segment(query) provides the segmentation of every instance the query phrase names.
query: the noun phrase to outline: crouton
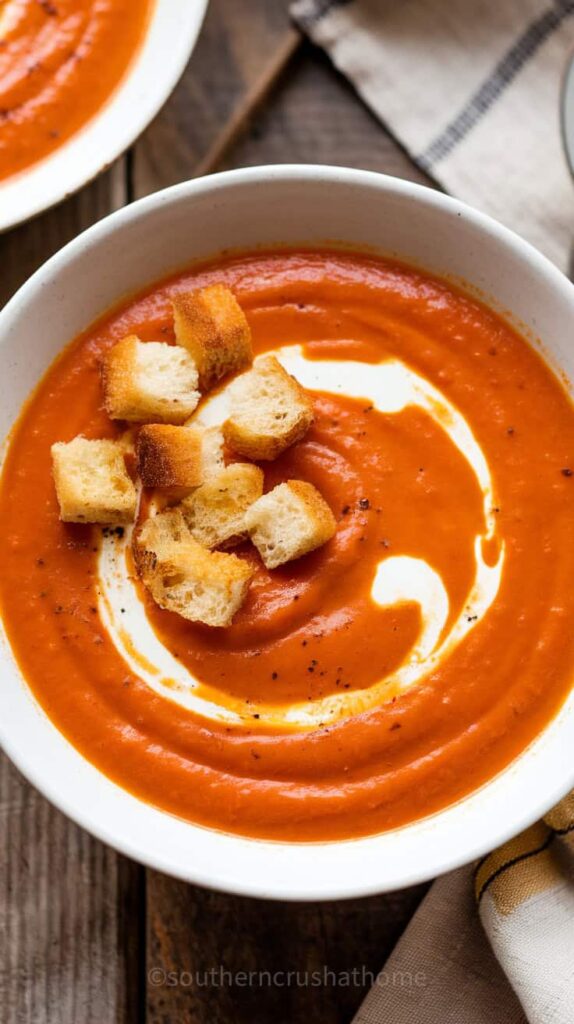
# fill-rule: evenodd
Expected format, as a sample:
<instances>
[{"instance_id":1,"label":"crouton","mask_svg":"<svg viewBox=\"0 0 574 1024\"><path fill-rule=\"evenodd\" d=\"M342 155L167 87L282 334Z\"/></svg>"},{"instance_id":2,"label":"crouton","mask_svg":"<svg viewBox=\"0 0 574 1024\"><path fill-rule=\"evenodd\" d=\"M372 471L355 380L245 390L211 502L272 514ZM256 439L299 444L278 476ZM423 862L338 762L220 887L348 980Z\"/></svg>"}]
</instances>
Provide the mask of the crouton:
<instances>
[{"instance_id":1,"label":"crouton","mask_svg":"<svg viewBox=\"0 0 574 1024\"><path fill-rule=\"evenodd\" d=\"M188 620L218 627L230 626L234 616L246 597L254 569L236 555L208 551L193 539L180 510L169 510L147 520L137 533L134 543L134 554L136 565L143 581L156 603L162 608L176 613Z\"/></svg>"},{"instance_id":2,"label":"crouton","mask_svg":"<svg viewBox=\"0 0 574 1024\"><path fill-rule=\"evenodd\" d=\"M101 373L105 408L111 418L137 422L148 422L153 421L171 424L183 424L196 407L199 400L197 368L191 356L183 348L160 342L142 342L134 335L130 335L117 343L105 353L101 365Z\"/></svg>"},{"instance_id":3,"label":"crouton","mask_svg":"<svg viewBox=\"0 0 574 1024\"><path fill-rule=\"evenodd\" d=\"M176 342L190 353L198 367L200 391L210 390L222 377L243 369L252 362L251 333L246 318L233 293L223 285L214 285L198 291L176 294L172 301Z\"/></svg>"},{"instance_id":4,"label":"crouton","mask_svg":"<svg viewBox=\"0 0 574 1024\"><path fill-rule=\"evenodd\" d=\"M151 587L152 577L161 561L165 561L174 547L184 544L190 537L190 533L181 511L174 507L146 519L143 524L138 527L133 536L132 550L136 567L146 586Z\"/></svg>"},{"instance_id":5,"label":"crouton","mask_svg":"<svg viewBox=\"0 0 574 1024\"><path fill-rule=\"evenodd\" d=\"M200 444L201 452L201 483L205 482L225 468L223 445L224 441L222 431L218 426L207 427L195 426L191 420L185 427L187 431L195 436Z\"/></svg>"},{"instance_id":6,"label":"crouton","mask_svg":"<svg viewBox=\"0 0 574 1024\"><path fill-rule=\"evenodd\" d=\"M189 430L184 427L164 424L151 424L141 427L136 446L138 472L144 487L190 489L199 486L203 480L202 463L202 442L200 432Z\"/></svg>"},{"instance_id":7,"label":"crouton","mask_svg":"<svg viewBox=\"0 0 574 1024\"><path fill-rule=\"evenodd\" d=\"M222 546L229 547L248 537L245 525L245 513L251 504L263 494L263 472L256 465L236 463L228 466L189 495L181 504L181 509L192 534L199 543L209 548Z\"/></svg>"},{"instance_id":8,"label":"crouton","mask_svg":"<svg viewBox=\"0 0 574 1024\"><path fill-rule=\"evenodd\" d=\"M135 486L126 469L125 461L126 445L120 440L91 440L78 436L68 443L58 442L51 447L54 480L60 511L60 517L63 522L94 523L109 525L126 524L132 522L136 514L137 496Z\"/></svg>"},{"instance_id":9,"label":"crouton","mask_svg":"<svg viewBox=\"0 0 574 1024\"><path fill-rule=\"evenodd\" d=\"M266 567L270 569L297 558L321 546L334 536L336 529L336 523L331 510L317 489L309 483L297 480L290 480L280 484L257 500L245 513L245 523L252 541L257 548Z\"/></svg>"},{"instance_id":10,"label":"crouton","mask_svg":"<svg viewBox=\"0 0 574 1024\"><path fill-rule=\"evenodd\" d=\"M256 460L272 460L305 435L313 420L312 402L298 382L288 374L274 356L269 355L259 358L253 368L236 379L229 387L230 415L223 426L224 439L237 454Z\"/></svg>"}]
</instances>

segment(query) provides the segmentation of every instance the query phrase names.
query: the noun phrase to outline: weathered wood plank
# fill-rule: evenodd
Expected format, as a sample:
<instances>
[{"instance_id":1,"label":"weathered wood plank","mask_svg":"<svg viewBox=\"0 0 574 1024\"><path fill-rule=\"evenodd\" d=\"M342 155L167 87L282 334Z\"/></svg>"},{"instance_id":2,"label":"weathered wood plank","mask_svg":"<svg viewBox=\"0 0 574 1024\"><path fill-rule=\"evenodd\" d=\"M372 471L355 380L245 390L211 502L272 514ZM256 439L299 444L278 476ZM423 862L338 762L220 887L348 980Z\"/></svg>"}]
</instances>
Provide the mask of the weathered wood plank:
<instances>
[{"instance_id":1,"label":"weathered wood plank","mask_svg":"<svg viewBox=\"0 0 574 1024\"><path fill-rule=\"evenodd\" d=\"M52 807L2 758L0 766L0 1001L2 1024L122 1024L137 1020L138 982L137 917L140 869L89 836Z\"/></svg>"},{"instance_id":2,"label":"weathered wood plank","mask_svg":"<svg viewBox=\"0 0 574 1024\"><path fill-rule=\"evenodd\" d=\"M241 109L250 90L289 42L291 28L286 0L212 0L198 46L188 68L168 104L134 149L134 195L140 196L194 176L231 117ZM277 162L332 163L375 170L422 182L431 183L362 103L346 80L335 70L322 52L305 41L271 90L267 101L250 122L245 134L215 169Z\"/></svg>"},{"instance_id":3,"label":"weathered wood plank","mask_svg":"<svg viewBox=\"0 0 574 1024\"><path fill-rule=\"evenodd\" d=\"M186 886L158 874L148 874L148 1024L231 1024L288 1024L301 1020L320 1021L324 1024L342 1024L349 1021L422 896L421 886L401 893L362 900L316 904L288 904L231 897Z\"/></svg>"},{"instance_id":4,"label":"weathered wood plank","mask_svg":"<svg viewBox=\"0 0 574 1024\"><path fill-rule=\"evenodd\" d=\"M126 201L126 184L125 159L116 162L109 171L76 195L18 228L0 235L0 308L4 305L25 280L47 259L86 228L109 213L123 206Z\"/></svg>"},{"instance_id":5,"label":"weathered wood plank","mask_svg":"<svg viewBox=\"0 0 574 1024\"><path fill-rule=\"evenodd\" d=\"M141 1019L140 992L139 906L143 869L116 855L61 815L21 777L4 756L0 754L0 1018L3 1024L129 1024ZM125 172L123 160L106 175L61 206L0 237L0 303L4 303L36 267L80 231L125 201Z\"/></svg>"},{"instance_id":6,"label":"weathered wood plank","mask_svg":"<svg viewBox=\"0 0 574 1024\"><path fill-rule=\"evenodd\" d=\"M290 30L290 25L285 0L211 0L199 41L191 61L181 81L160 115L135 147L133 174L134 192L138 197L194 176L197 167L229 118L241 103L250 88L266 67L273 53L281 46Z\"/></svg>"},{"instance_id":7,"label":"weathered wood plank","mask_svg":"<svg viewBox=\"0 0 574 1024\"><path fill-rule=\"evenodd\" d=\"M260 163L324 163L368 169L428 184L429 180L417 167L363 104L349 84L332 66L323 53L306 41L294 58L288 73L281 79L268 104L262 108L243 138L222 163L219 169L235 166L251 166Z\"/></svg>"}]
</instances>

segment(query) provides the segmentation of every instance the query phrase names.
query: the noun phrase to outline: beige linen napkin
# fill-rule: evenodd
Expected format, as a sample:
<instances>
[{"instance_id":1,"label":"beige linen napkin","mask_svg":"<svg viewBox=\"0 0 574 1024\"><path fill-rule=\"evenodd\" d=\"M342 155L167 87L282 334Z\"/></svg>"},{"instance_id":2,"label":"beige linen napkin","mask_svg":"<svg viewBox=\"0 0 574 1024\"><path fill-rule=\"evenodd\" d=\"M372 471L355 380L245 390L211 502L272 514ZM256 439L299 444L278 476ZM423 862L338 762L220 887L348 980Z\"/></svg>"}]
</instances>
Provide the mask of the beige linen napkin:
<instances>
[{"instance_id":1,"label":"beige linen napkin","mask_svg":"<svg viewBox=\"0 0 574 1024\"><path fill-rule=\"evenodd\" d=\"M567 268L574 229L574 190L562 153L559 120L560 83L568 57L574 48L574 0L296 0L291 9L296 22L326 51L362 97L414 158L444 189L496 217L536 245L563 269ZM574 1024L574 793L542 821L476 864L439 879L431 889L354 1020L356 1024L542 1024Z\"/></svg>"},{"instance_id":2,"label":"beige linen napkin","mask_svg":"<svg viewBox=\"0 0 574 1024\"><path fill-rule=\"evenodd\" d=\"M574 792L541 821L470 868L464 868L436 880L355 1017L354 1024L527 1024L574 1024Z\"/></svg>"},{"instance_id":3,"label":"beige linen napkin","mask_svg":"<svg viewBox=\"0 0 574 1024\"><path fill-rule=\"evenodd\" d=\"M290 7L294 18L316 43L325 48L336 66L348 77L360 95L414 158L445 190L501 220L546 253L563 269L567 268L574 227L574 190L562 152L559 117L560 84L567 59L574 47L574 2L570 0L298 0Z\"/></svg>"}]
</instances>

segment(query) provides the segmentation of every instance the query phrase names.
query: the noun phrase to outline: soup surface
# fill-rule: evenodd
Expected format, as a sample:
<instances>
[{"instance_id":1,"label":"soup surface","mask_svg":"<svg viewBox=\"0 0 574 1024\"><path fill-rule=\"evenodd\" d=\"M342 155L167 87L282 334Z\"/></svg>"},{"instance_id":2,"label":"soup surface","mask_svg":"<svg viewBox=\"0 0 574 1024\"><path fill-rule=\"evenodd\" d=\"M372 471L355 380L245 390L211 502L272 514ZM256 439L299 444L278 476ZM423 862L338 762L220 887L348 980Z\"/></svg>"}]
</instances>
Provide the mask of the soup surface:
<instances>
[{"instance_id":1,"label":"soup surface","mask_svg":"<svg viewBox=\"0 0 574 1024\"><path fill-rule=\"evenodd\" d=\"M6 0L0 3L0 179L10 176L37 162L62 144L100 110L124 75L143 37L153 0Z\"/></svg>"},{"instance_id":2,"label":"soup surface","mask_svg":"<svg viewBox=\"0 0 574 1024\"><path fill-rule=\"evenodd\" d=\"M429 814L469 793L508 764L547 724L569 692L574 670L574 410L565 390L528 343L492 311L441 281L411 269L356 253L282 251L239 255L197 266L129 301L67 347L29 401L13 434L0 489L0 606L11 645L32 690L52 720L84 756L115 781L145 800L196 823L253 836L298 840L334 839L379 832ZM272 349L314 397L316 420L306 438L266 468L266 489L291 476L313 482L327 499L339 523L336 535L324 548L269 574L248 544L236 551L257 565L256 581L230 629L193 625L154 605L136 583L129 555L129 533L60 523L51 472L50 444L82 433L91 438L117 433L102 409L97 361L104 350L130 331L147 340L172 338L169 296L178 290L220 281L234 289L251 325L256 353ZM208 421L218 403L207 399L198 413Z\"/></svg>"}]
</instances>

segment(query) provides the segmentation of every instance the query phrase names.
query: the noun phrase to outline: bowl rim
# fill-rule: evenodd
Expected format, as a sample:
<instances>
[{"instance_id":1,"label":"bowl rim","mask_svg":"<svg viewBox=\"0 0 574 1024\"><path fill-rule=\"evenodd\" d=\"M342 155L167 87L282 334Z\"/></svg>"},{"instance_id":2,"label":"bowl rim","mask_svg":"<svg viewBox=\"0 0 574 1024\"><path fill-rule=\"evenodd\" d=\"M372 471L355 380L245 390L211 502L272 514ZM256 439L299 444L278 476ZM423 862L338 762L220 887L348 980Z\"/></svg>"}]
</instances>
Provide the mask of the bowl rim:
<instances>
[{"instance_id":1,"label":"bowl rim","mask_svg":"<svg viewBox=\"0 0 574 1024\"><path fill-rule=\"evenodd\" d=\"M219 832L178 819L142 801L100 773L58 731L32 695L21 672L15 669L23 699L28 699L56 753L65 747L67 761L89 786L96 776L103 802L119 810L114 819L99 807L62 790L61 780L47 776L34 744L23 741L11 727L16 717L0 688L0 744L27 780L64 813L97 838L147 866L198 885L252 897L302 901L355 898L414 885L473 861L535 822L574 786L574 764L569 753L574 737L574 692L532 744L498 775L460 801L435 814L401 828L366 837L331 842L289 843L255 839ZM462 217L507 248L517 258L533 265L538 275L574 309L574 286L545 256L504 226L460 201L424 186L374 172L326 165L286 164L239 169L185 182L146 197L106 217L75 238L37 270L0 313L0 359L5 355L11 324L19 318L29 299L75 260L76 256L150 213L206 193L214 195L228 188L265 183L312 182L316 184L351 184L365 191L385 191L437 209L449 217ZM135 822L139 813L150 827L155 819L164 833L174 838L174 848L166 848L152 832L145 844L133 838L128 821ZM404 864L398 852L415 842L424 853L417 863ZM215 861L205 856L202 865L188 859L190 848L201 847L206 838ZM0 649L0 663L12 664L9 650ZM265 877L256 865L273 863L271 874ZM187 852L176 847L185 830ZM394 863L388 864L388 846L393 846ZM330 867L326 872L317 869L317 861Z\"/></svg>"},{"instance_id":2,"label":"bowl rim","mask_svg":"<svg viewBox=\"0 0 574 1024\"><path fill-rule=\"evenodd\" d=\"M195 47L206 12L209 0L196 0L182 5L179 0L153 0L147 25L138 49L119 82L110 95L92 117L51 153L12 176L0 181L0 232L6 231L33 218L71 196L110 167L137 139L149 125L167 101L183 73ZM172 31L169 60L157 60L163 37L167 34L171 20L177 22L177 31Z\"/></svg>"}]
</instances>

